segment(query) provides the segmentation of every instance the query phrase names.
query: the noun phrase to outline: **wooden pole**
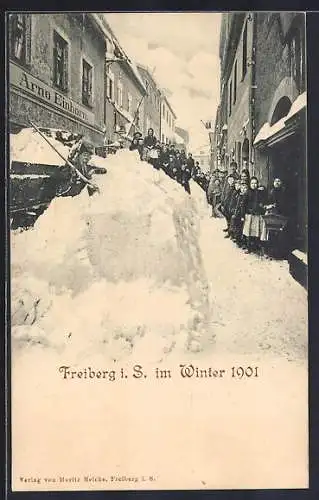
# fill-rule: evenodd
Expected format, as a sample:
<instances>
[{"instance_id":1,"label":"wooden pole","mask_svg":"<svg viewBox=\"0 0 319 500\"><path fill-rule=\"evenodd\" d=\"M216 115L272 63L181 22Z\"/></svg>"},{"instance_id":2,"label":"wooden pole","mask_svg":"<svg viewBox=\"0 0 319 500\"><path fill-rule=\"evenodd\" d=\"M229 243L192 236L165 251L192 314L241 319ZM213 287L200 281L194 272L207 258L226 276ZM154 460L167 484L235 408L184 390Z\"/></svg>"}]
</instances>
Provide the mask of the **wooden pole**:
<instances>
[{"instance_id":1,"label":"wooden pole","mask_svg":"<svg viewBox=\"0 0 319 500\"><path fill-rule=\"evenodd\" d=\"M29 121L32 126L41 136L51 147L60 157L67 165L71 167L82 180L96 190L100 190L99 189L97 185L93 183L80 172L69 160L62 155L48 139L40 130L30 119Z\"/></svg>"}]
</instances>

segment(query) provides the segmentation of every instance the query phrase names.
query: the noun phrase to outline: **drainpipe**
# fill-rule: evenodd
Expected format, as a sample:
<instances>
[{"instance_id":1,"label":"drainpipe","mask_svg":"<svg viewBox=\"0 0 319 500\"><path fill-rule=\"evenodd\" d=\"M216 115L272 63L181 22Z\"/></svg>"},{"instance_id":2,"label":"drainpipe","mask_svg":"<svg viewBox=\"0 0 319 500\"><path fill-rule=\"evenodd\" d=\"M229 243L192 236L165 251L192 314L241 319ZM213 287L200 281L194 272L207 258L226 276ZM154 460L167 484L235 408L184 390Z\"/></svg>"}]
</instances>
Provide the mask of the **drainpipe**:
<instances>
[{"instance_id":1,"label":"drainpipe","mask_svg":"<svg viewBox=\"0 0 319 500\"><path fill-rule=\"evenodd\" d=\"M249 14L251 20L250 21L252 24L252 47L250 59L250 77L249 102L250 106L249 127L250 132L249 143L250 148L249 155L250 156L249 160L252 167L252 174L255 175L256 174L254 152L253 143L255 136L255 105L256 83L256 48L257 26L257 13L254 12Z\"/></svg>"}]
</instances>

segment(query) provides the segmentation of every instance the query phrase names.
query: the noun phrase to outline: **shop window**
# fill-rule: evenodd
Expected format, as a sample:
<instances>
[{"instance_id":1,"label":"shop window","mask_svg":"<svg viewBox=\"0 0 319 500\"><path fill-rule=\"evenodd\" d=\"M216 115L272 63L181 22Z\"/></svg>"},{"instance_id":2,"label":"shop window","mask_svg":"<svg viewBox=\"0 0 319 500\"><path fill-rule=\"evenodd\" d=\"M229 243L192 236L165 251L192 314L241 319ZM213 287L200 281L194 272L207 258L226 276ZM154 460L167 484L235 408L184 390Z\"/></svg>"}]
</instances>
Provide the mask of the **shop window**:
<instances>
[{"instance_id":1,"label":"shop window","mask_svg":"<svg viewBox=\"0 0 319 500\"><path fill-rule=\"evenodd\" d=\"M82 103L88 106L92 106L93 102L92 87L93 71L93 67L83 59L82 62Z\"/></svg>"},{"instance_id":2,"label":"shop window","mask_svg":"<svg viewBox=\"0 0 319 500\"><path fill-rule=\"evenodd\" d=\"M11 14L9 24L10 28L9 29L10 37L9 35L10 43L10 57L17 62L23 65L30 64L31 33L31 16L28 14Z\"/></svg>"},{"instance_id":3,"label":"shop window","mask_svg":"<svg viewBox=\"0 0 319 500\"><path fill-rule=\"evenodd\" d=\"M243 81L247 72L247 20L246 22L243 34L242 51L242 79Z\"/></svg>"},{"instance_id":4,"label":"shop window","mask_svg":"<svg viewBox=\"0 0 319 500\"><path fill-rule=\"evenodd\" d=\"M64 91L68 89L68 45L67 41L62 38L55 30L54 33L53 39L54 45L54 53L53 78L53 82L55 86Z\"/></svg>"},{"instance_id":5,"label":"shop window","mask_svg":"<svg viewBox=\"0 0 319 500\"><path fill-rule=\"evenodd\" d=\"M233 101L234 105L236 103L237 95L237 61L235 62L234 71L234 82L233 97Z\"/></svg>"},{"instance_id":6,"label":"shop window","mask_svg":"<svg viewBox=\"0 0 319 500\"><path fill-rule=\"evenodd\" d=\"M304 35L303 30L298 29L294 29L292 32L288 43L289 51L290 67L291 75L295 81L297 87L299 92L301 93L305 91L305 39Z\"/></svg>"}]
</instances>

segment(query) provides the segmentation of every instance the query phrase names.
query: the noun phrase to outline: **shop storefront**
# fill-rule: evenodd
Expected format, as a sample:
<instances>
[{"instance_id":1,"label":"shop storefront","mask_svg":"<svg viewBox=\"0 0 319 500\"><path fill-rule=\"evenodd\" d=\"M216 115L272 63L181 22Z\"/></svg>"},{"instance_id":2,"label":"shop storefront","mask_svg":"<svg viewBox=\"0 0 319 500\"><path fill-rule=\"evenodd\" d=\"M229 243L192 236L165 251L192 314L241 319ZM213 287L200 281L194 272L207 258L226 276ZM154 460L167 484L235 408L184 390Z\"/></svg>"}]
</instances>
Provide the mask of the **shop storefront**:
<instances>
[{"instance_id":1,"label":"shop storefront","mask_svg":"<svg viewBox=\"0 0 319 500\"><path fill-rule=\"evenodd\" d=\"M60 128L73 132L82 134L95 146L103 145L104 134L103 127L96 124L96 119L94 113L86 107L74 101L62 93L30 74L26 69L21 67L13 62L10 62L9 73L10 90L9 95L9 114L10 118L9 129L11 133L16 133L24 127L30 127L30 120L40 127Z\"/></svg>"},{"instance_id":2,"label":"shop storefront","mask_svg":"<svg viewBox=\"0 0 319 500\"><path fill-rule=\"evenodd\" d=\"M254 145L261 154L267 157L267 165L268 185L272 184L273 179L277 177L281 178L286 188L288 204L287 209L290 222L291 252L291 259L296 261L296 265L304 269L303 273L306 274L307 260L307 184L306 139L306 91L296 98L294 102L284 109L281 102L282 112L275 116L280 108L276 107L271 121L264 124L255 138ZM305 276L300 279L305 281Z\"/></svg>"}]
</instances>

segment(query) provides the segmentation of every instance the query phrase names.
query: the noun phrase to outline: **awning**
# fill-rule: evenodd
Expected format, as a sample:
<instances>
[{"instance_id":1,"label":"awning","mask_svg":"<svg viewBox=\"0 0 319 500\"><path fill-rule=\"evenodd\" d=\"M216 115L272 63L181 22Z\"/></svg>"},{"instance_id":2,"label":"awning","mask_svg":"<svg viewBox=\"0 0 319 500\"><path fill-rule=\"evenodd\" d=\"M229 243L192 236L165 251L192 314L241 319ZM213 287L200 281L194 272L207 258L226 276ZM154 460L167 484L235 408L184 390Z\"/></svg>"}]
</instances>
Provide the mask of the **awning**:
<instances>
[{"instance_id":1,"label":"awning","mask_svg":"<svg viewBox=\"0 0 319 500\"><path fill-rule=\"evenodd\" d=\"M297 116L300 112L306 108L307 104L307 94L305 91L303 94L299 95L292 105L287 115L282 118L271 126L268 122L264 123L255 138L253 145L258 146L268 143L278 135L278 139L286 137L293 132L291 125L292 118Z\"/></svg>"},{"instance_id":2,"label":"awning","mask_svg":"<svg viewBox=\"0 0 319 500\"><path fill-rule=\"evenodd\" d=\"M269 122L267 122L262 126L255 139L253 143L253 145L257 145L259 143L263 141L267 141L269 139L277 133L285 128L285 120L286 116L271 126L270 126Z\"/></svg>"},{"instance_id":3,"label":"awning","mask_svg":"<svg viewBox=\"0 0 319 500\"><path fill-rule=\"evenodd\" d=\"M305 92L300 95L297 98L293 103L291 107L289 112L285 118L286 121L293 116L294 116L302 110L307 107L307 92Z\"/></svg>"}]
</instances>

